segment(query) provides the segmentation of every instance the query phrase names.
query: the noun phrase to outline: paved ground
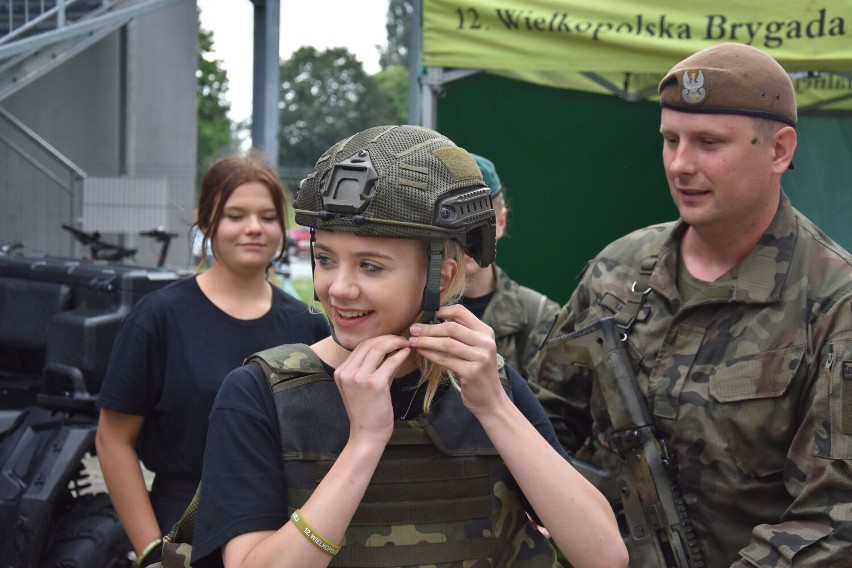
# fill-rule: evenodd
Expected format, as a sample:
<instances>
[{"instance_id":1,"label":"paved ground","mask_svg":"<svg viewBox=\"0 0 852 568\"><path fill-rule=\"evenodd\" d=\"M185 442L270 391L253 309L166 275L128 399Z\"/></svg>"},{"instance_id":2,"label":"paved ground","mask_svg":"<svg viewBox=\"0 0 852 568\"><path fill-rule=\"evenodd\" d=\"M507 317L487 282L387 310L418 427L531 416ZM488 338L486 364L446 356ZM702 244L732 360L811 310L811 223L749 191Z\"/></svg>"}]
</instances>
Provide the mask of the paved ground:
<instances>
[{"instance_id":1,"label":"paved ground","mask_svg":"<svg viewBox=\"0 0 852 568\"><path fill-rule=\"evenodd\" d=\"M107 492L103 479L98 460L95 456L88 454L83 459L91 483L91 487L82 492L85 493L96 493ZM143 467L143 474L144 475L149 491L153 480L153 473Z\"/></svg>"}]
</instances>

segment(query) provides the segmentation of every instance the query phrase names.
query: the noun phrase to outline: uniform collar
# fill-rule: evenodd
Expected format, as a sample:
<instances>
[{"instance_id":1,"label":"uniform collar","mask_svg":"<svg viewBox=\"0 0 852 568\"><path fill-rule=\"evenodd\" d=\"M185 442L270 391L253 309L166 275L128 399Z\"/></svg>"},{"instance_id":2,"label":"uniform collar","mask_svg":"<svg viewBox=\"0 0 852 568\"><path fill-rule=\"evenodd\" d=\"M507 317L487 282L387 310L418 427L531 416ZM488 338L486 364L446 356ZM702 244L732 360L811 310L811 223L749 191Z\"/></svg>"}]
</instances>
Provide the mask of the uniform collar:
<instances>
[{"instance_id":1,"label":"uniform collar","mask_svg":"<svg viewBox=\"0 0 852 568\"><path fill-rule=\"evenodd\" d=\"M788 197L782 191L777 212L770 225L755 247L743 261L717 280L718 285L709 287L694 298L693 303L705 303L711 301L731 301L743 303L765 304L779 301L789 268L796 237L796 220L794 211ZM660 250L660 259L650 279L651 287L671 302L679 302L681 298L676 285L677 263L680 242L688 225L681 219L675 223L666 237Z\"/></svg>"}]
</instances>

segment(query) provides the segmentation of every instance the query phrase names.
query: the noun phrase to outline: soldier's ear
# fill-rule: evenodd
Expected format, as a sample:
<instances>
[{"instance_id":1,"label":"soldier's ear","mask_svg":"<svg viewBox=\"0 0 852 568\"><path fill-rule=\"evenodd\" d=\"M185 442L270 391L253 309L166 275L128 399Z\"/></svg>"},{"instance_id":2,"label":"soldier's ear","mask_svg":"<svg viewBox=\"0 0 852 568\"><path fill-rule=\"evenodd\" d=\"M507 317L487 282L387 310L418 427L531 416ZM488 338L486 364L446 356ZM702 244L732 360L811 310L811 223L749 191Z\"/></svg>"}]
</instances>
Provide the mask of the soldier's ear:
<instances>
[{"instance_id":1,"label":"soldier's ear","mask_svg":"<svg viewBox=\"0 0 852 568\"><path fill-rule=\"evenodd\" d=\"M792 160L795 149L797 145L797 134L794 128L789 126L785 126L776 131L773 138L773 150L774 154L773 159L773 173L780 175L787 171Z\"/></svg>"}]
</instances>

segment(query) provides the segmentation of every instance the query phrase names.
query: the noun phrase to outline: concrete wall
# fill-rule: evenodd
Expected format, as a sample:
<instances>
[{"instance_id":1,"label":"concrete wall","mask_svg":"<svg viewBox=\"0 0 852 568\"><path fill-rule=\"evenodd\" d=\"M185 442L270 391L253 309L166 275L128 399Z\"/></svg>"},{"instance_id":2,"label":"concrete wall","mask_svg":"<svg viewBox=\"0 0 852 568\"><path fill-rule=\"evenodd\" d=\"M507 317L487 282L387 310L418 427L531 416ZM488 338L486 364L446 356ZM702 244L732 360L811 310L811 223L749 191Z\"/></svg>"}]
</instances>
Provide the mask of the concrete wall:
<instances>
[{"instance_id":1,"label":"concrete wall","mask_svg":"<svg viewBox=\"0 0 852 568\"><path fill-rule=\"evenodd\" d=\"M197 16L195 2L181 1L140 16L5 100L2 106L90 176L135 176L166 179L169 189L167 230L181 234L170 247L168 262L183 267L189 263L188 228L193 219L196 147L196 120ZM10 176L2 171L27 170L26 161L18 154L0 150L0 242L22 241L26 247L54 254L84 254L85 248L72 246L72 238L61 227L62 223L77 223L68 207L46 207L46 203L67 200L60 189L35 187L33 174ZM135 260L139 264L153 264L158 249L152 240L133 234L106 234L104 239L140 249Z\"/></svg>"}]
</instances>

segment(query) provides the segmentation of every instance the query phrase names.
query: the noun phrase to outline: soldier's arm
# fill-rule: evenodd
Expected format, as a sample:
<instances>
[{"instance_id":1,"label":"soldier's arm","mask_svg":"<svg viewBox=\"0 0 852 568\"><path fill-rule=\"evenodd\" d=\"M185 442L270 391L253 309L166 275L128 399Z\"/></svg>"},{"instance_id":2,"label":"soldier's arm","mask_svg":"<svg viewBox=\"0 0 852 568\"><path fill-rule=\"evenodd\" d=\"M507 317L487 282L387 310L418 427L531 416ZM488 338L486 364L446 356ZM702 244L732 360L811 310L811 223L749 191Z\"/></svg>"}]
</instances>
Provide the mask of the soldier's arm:
<instances>
[{"instance_id":1,"label":"soldier's arm","mask_svg":"<svg viewBox=\"0 0 852 568\"><path fill-rule=\"evenodd\" d=\"M554 324L560 312L560 306L554 301L545 297L545 301L543 306L536 321L530 322L529 326L530 332L525 343L524 353L519 353L519 359L521 367L519 370L523 377L528 379L530 375L530 370L532 363L540 348Z\"/></svg>"},{"instance_id":2,"label":"soldier's arm","mask_svg":"<svg viewBox=\"0 0 852 568\"><path fill-rule=\"evenodd\" d=\"M548 335L541 341L542 345L530 363L528 380L531 388L547 413L564 448L570 452L574 452L582 446L591 434L591 416L589 408L592 380L591 371L572 365L559 345L550 347L547 343L548 339L574 331L577 320L577 315L584 311L587 304L587 292L585 283L581 283L568 302L557 315L555 321L550 327Z\"/></svg>"},{"instance_id":3,"label":"soldier's arm","mask_svg":"<svg viewBox=\"0 0 852 568\"><path fill-rule=\"evenodd\" d=\"M802 401L802 416L784 466L784 482L793 502L778 523L759 525L753 529L751 542L740 554L749 561L737 563L735 567L789 565L798 568L847 565L852 554L852 298L848 298L833 307L821 320L831 324L814 327L815 353L810 375L810 388L806 399ZM779 558L786 560L779 565Z\"/></svg>"}]
</instances>

